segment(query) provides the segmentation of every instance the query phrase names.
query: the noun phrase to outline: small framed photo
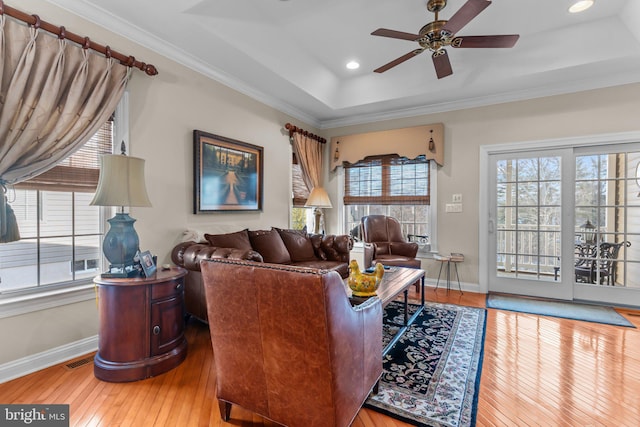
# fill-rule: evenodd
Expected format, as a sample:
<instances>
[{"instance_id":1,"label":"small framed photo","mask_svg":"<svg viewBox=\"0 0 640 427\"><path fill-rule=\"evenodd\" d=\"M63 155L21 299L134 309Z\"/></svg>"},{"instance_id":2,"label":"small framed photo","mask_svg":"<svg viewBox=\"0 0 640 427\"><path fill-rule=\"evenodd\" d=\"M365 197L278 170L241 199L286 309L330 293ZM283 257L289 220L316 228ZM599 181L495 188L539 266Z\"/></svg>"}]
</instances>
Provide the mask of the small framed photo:
<instances>
[{"instance_id":1,"label":"small framed photo","mask_svg":"<svg viewBox=\"0 0 640 427\"><path fill-rule=\"evenodd\" d=\"M139 261L143 270L145 277L149 277L153 276L156 272L157 267L154 262L153 256L151 255L150 251L139 252Z\"/></svg>"}]
</instances>

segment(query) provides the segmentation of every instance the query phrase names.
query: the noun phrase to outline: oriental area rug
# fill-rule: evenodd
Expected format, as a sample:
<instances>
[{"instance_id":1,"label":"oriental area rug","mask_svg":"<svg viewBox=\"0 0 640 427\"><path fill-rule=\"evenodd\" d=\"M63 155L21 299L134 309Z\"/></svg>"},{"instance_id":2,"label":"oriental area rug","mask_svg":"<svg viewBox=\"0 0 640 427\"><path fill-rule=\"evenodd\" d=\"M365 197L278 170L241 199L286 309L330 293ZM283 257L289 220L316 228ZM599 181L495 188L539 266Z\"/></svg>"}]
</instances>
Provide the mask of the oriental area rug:
<instances>
[{"instance_id":1,"label":"oriental area rug","mask_svg":"<svg viewBox=\"0 0 640 427\"><path fill-rule=\"evenodd\" d=\"M483 352L486 317L486 309L427 302L423 311L383 360L383 371L378 394L370 396L364 406L417 426L453 426L462 427L475 425ZM383 344L389 341L403 318L402 304L393 301L384 310Z\"/></svg>"}]
</instances>

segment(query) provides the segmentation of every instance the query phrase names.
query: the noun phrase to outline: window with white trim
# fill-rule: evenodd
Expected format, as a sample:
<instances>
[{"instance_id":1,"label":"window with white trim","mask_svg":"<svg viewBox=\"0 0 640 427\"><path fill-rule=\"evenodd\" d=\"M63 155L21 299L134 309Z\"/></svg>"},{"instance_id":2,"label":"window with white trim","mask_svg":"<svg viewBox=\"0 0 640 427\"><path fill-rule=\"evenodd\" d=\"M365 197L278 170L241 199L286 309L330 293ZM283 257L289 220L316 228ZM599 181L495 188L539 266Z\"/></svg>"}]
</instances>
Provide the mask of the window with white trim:
<instances>
[{"instance_id":1,"label":"window with white trim","mask_svg":"<svg viewBox=\"0 0 640 427\"><path fill-rule=\"evenodd\" d=\"M31 293L88 282L104 268L101 246L104 229L104 218L112 209L89 205L93 197L99 177L99 154L112 153L113 139L113 120L109 119L81 149L47 172L10 188L7 194L8 200L15 213L21 237L19 241L4 244L0 244L0 298L23 293Z\"/></svg>"},{"instance_id":2,"label":"window with white trim","mask_svg":"<svg viewBox=\"0 0 640 427\"><path fill-rule=\"evenodd\" d=\"M421 247L428 250L430 241L430 203L431 199L430 188L430 163L424 155L411 159L394 155L385 155L381 156L371 156L354 164L344 164L344 215L345 233L352 235L356 241L360 240L360 228L361 218L368 215L379 214L395 217L401 224L405 235L409 240L421 243Z\"/></svg>"}]
</instances>

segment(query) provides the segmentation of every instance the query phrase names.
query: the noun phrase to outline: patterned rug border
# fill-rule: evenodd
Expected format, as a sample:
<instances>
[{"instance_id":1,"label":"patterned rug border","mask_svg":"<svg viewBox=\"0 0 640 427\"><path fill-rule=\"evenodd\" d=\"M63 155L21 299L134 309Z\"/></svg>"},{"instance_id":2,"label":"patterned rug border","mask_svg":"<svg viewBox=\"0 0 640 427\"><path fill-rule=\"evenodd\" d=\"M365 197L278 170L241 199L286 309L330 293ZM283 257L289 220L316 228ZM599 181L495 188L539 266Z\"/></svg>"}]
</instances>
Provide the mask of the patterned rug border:
<instances>
[{"instance_id":1,"label":"patterned rug border","mask_svg":"<svg viewBox=\"0 0 640 427\"><path fill-rule=\"evenodd\" d=\"M425 301L425 311L430 307L441 308L458 312L466 310L475 311L478 315L479 319L478 326L481 322L481 331L476 327L474 346L474 356L477 351L477 364L475 378L473 382L473 395L471 399L471 406L469 420L469 424L451 424L427 419L417 420L418 416L412 418L391 410L370 404L369 401L376 397L371 397L365 402L364 407L389 416L404 422L421 427L458 427L475 426L477 418L477 410L484 354L484 344L486 333L486 329L487 309L482 307L476 307L454 304ZM461 320L456 315L456 332ZM448 340L456 337L449 335ZM412 305L416 305L411 303L415 301L408 301ZM469 393L465 393L467 399ZM450 350L451 345L447 346ZM382 390L382 382L380 386Z\"/></svg>"}]
</instances>

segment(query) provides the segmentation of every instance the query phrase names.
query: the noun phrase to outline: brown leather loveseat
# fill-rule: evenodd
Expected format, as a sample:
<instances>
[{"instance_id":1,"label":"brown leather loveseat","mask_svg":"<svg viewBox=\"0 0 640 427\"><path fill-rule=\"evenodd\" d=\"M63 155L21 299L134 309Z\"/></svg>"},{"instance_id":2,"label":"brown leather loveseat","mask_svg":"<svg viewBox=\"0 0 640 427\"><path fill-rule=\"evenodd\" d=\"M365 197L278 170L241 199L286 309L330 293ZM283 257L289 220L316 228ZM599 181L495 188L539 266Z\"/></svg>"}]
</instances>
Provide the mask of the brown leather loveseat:
<instances>
[{"instance_id":1,"label":"brown leather loveseat","mask_svg":"<svg viewBox=\"0 0 640 427\"><path fill-rule=\"evenodd\" d=\"M222 420L230 420L232 405L238 405L282 425L312 427L346 427L350 425L382 374L382 307L379 299L374 297L355 307L351 306L341 278L336 272L280 265L223 259L205 260L201 264L209 315L209 326L215 362L217 395Z\"/></svg>"},{"instance_id":2,"label":"brown leather loveseat","mask_svg":"<svg viewBox=\"0 0 640 427\"><path fill-rule=\"evenodd\" d=\"M293 230L272 228L268 230L259 230L251 231L247 229L227 234L205 234L206 243L191 241L180 243L172 250L172 261L177 265L187 269L188 273L185 279L185 306L187 313L207 323L207 312L200 268L201 260L227 258L330 270L335 270L343 278L348 277L349 272L348 267L350 252L353 246L353 241L349 235L331 235L309 234L304 230Z\"/></svg>"}]
</instances>

